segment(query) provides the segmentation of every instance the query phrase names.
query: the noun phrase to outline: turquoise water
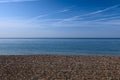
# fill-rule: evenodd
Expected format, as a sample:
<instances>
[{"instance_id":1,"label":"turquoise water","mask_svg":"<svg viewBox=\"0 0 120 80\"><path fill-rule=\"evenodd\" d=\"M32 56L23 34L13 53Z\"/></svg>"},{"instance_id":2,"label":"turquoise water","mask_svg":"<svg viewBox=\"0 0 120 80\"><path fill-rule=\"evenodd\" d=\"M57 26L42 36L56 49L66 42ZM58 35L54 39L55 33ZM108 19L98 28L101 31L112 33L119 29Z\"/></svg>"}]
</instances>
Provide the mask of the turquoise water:
<instances>
[{"instance_id":1,"label":"turquoise water","mask_svg":"<svg viewBox=\"0 0 120 80\"><path fill-rule=\"evenodd\" d=\"M120 55L120 39L0 39L0 55L26 55L43 54L57 54L74 55Z\"/></svg>"}]
</instances>

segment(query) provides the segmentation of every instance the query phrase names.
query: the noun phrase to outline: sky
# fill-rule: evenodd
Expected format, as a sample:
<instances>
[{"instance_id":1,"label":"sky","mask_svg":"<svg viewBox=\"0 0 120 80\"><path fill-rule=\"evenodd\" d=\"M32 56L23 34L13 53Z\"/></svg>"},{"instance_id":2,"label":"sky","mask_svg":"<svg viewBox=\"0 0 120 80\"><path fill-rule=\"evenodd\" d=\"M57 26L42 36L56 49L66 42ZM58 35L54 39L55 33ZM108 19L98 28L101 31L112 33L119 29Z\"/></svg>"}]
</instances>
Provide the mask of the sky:
<instances>
[{"instance_id":1,"label":"sky","mask_svg":"<svg viewBox=\"0 0 120 80\"><path fill-rule=\"evenodd\" d=\"M120 0L0 0L0 38L120 38Z\"/></svg>"}]
</instances>

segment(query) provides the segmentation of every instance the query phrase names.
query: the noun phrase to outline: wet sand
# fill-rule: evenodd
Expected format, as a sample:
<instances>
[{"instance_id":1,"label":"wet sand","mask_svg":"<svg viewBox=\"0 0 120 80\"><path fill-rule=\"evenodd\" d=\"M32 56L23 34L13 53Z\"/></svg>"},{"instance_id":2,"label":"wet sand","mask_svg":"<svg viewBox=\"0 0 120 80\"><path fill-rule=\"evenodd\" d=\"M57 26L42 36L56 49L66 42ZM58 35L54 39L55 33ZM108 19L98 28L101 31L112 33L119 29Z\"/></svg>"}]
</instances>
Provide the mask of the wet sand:
<instances>
[{"instance_id":1,"label":"wet sand","mask_svg":"<svg viewBox=\"0 0 120 80\"><path fill-rule=\"evenodd\" d=\"M120 57L114 56L79 56L75 56L51 55L32 55L30 56L0 56L0 80L120 80Z\"/></svg>"}]
</instances>

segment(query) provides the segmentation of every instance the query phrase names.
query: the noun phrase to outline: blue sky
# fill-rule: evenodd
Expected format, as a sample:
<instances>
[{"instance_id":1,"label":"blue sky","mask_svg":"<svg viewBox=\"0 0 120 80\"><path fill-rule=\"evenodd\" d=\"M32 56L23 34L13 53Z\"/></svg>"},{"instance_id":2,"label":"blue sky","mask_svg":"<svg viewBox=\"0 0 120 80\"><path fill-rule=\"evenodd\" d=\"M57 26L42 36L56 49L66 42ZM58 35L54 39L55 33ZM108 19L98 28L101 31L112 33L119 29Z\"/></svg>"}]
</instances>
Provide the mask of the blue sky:
<instances>
[{"instance_id":1,"label":"blue sky","mask_svg":"<svg viewBox=\"0 0 120 80\"><path fill-rule=\"evenodd\" d=\"M0 37L3 38L17 38L21 37L26 38L72 38L110 38L120 38L120 0L0 0Z\"/></svg>"}]
</instances>

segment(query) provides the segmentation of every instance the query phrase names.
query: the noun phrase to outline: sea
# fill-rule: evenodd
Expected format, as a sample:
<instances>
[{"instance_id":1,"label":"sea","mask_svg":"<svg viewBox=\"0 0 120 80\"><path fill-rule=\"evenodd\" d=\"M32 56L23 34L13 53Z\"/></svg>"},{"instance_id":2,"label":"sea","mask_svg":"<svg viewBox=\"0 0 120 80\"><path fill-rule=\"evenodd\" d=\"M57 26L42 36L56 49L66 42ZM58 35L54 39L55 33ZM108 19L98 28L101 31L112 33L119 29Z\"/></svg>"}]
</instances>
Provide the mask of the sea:
<instances>
[{"instance_id":1,"label":"sea","mask_svg":"<svg viewBox=\"0 0 120 80\"><path fill-rule=\"evenodd\" d=\"M115 39L109 38L111 39L102 38L98 39L94 38L86 38L88 39L80 38L41 38L33 39L35 38L26 39L20 38L22 39L18 38L20 39L0 39L0 55L42 55L40 54L44 55L48 54L51 55L55 55L53 54L58 55L111 55L120 56L120 39L116 39L115 37Z\"/></svg>"}]
</instances>

